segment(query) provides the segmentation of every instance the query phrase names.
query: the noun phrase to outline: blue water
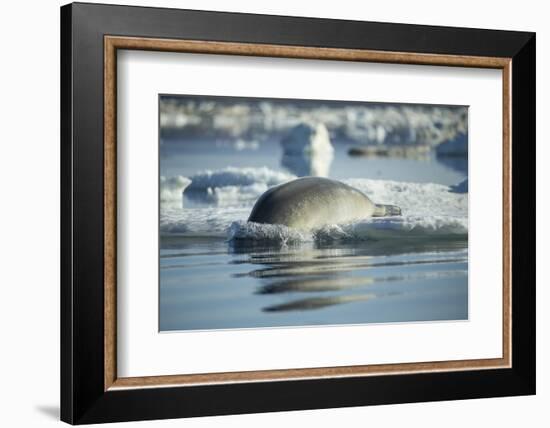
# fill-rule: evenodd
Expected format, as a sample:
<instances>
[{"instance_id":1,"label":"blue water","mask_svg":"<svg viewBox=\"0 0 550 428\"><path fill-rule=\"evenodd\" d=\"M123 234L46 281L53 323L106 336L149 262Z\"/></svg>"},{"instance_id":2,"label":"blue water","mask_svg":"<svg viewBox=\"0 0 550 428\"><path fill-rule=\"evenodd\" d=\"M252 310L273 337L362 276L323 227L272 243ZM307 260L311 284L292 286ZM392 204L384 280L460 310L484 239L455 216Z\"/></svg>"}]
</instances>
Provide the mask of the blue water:
<instances>
[{"instance_id":1,"label":"blue water","mask_svg":"<svg viewBox=\"0 0 550 428\"><path fill-rule=\"evenodd\" d=\"M322 243L307 243L291 246L261 243L254 245L233 243L222 237L180 236L160 235L160 331L207 329L221 329L423 321L463 320L468 318L468 252L467 239L415 239ZM205 169L218 170L227 167L267 167L284 172L282 151L277 141L264 142L255 149L237 150L229 141L189 140L164 140L160 147L162 176L182 175L188 177ZM447 185L456 184L466 177L465 163L438 160L432 154L420 159L388 158L356 158L348 156L349 145L336 143L334 158L329 167L329 176L336 179L365 178L414 182L429 182ZM179 209L192 211L196 206L185 199Z\"/></svg>"},{"instance_id":2,"label":"blue water","mask_svg":"<svg viewBox=\"0 0 550 428\"><path fill-rule=\"evenodd\" d=\"M161 167L161 175L168 176L182 175L189 176L204 170L219 170L229 166L238 167L265 166L275 170L289 171L282 166L283 160L283 151L277 140L271 140L263 143L255 150L246 149L237 151L229 141L220 141L187 139L164 140L160 147ZM347 152L351 146L337 141L334 144L335 153L329 169L329 177L336 179L359 178L384 179L400 181L424 183L437 183L447 185L455 184L467 177L467 163L458 159L437 159L434 153L429 153L424 159L350 157Z\"/></svg>"}]
</instances>

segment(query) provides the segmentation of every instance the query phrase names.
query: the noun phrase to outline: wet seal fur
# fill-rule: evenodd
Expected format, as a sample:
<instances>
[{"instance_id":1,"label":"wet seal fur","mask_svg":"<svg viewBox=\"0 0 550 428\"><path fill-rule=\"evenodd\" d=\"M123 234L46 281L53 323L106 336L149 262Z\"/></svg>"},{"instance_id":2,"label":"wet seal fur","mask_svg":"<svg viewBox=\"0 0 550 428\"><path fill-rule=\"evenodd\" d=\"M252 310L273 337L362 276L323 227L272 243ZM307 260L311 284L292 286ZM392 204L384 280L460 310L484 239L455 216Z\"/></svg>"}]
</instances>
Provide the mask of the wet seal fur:
<instances>
[{"instance_id":1,"label":"wet seal fur","mask_svg":"<svg viewBox=\"0 0 550 428\"><path fill-rule=\"evenodd\" d=\"M401 209L393 205L381 205L373 203L364 193L344 183L331 179L319 177L302 177L268 189L256 202L248 219L249 222L283 225L294 228L307 230L324 226L330 224L340 224L372 217L380 217L401 215Z\"/></svg>"}]
</instances>

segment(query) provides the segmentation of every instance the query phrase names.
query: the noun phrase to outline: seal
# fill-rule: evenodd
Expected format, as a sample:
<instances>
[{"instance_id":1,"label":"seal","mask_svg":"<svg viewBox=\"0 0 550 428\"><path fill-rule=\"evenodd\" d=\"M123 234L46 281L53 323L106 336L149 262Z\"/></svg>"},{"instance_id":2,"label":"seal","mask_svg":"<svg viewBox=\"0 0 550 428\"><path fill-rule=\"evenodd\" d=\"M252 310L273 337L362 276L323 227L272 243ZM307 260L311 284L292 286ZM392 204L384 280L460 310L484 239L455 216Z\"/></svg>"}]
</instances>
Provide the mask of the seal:
<instances>
[{"instance_id":1,"label":"seal","mask_svg":"<svg viewBox=\"0 0 550 428\"><path fill-rule=\"evenodd\" d=\"M262 194L256 202L248 219L249 222L284 225L289 227L308 230L330 224L340 224L367 218L401 215L401 209L393 205L382 205L373 203L364 193L344 183L331 179L319 177L302 177L271 188Z\"/></svg>"}]
</instances>

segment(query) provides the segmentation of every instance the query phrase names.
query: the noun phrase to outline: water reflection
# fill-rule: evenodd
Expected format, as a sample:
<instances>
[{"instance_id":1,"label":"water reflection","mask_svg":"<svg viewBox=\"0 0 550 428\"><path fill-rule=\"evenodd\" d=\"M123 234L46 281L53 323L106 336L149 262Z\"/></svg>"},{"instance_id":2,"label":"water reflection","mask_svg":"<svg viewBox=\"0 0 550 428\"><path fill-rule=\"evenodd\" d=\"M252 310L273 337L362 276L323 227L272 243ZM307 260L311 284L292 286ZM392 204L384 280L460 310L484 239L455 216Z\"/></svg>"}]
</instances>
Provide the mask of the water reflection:
<instances>
[{"instance_id":1,"label":"water reflection","mask_svg":"<svg viewBox=\"0 0 550 428\"><path fill-rule=\"evenodd\" d=\"M171 236L161 238L161 330L291 326L431 320L467 318L467 241L401 241L395 244L388 241L320 244L312 243L293 246L255 245L232 245L219 239L195 238Z\"/></svg>"},{"instance_id":2,"label":"water reflection","mask_svg":"<svg viewBox=\"0 0 550 428\"><path fill-rule=\"evenodd\" d=\"M442 263L457 263L466 261L465 257L441 258L429 258L418 260L411 260L380 262L369 262L367 258L362 258L354 257L353 260L345 261L336 261L331 262L315 261L293 261L292 264L278 264L281 262L276 262L272 265L268 267L234 275L237 278L246 276L250 276L256 278L266 278L277 277L285 275L291 275L297 277L306 275L310 275L317 272L327 275L332 273L345 272L355 269L360 269L388 267L396 268L414 265L430 265ZM248 263L254 263L250 259Z\"/></svg>"},{"instance_id":3,"label":"water reflection","mask_svg":"<svg viewBox=\"0 0 550 428\"><path fill-rule=\"evenodd\" d=\"M247 254L259 259L263 257L269 258L271 254L277 257L297 257L301 258L313 255L318 258L327 258L351 256L377 256L394 255L408 253L427 253L457 250L464 248L464 239L450 240L446 241L425 239L402 239L400 240L388 240L353 242L349 243L345 242L331 243L316 242L288 245L246 240L234 240L229 242L228 252L235 254ZM172 236L166 243L181 241L182 243L186 241L185 237Z\"/></svg>"},{"instance_id":4,"label":"water reflection","mask_svg":"<svg viewBox=\"0 0 550 428\"><path fill-rule=\"evenodd\" d=\"M348 277L336 274L328 278L296 279L277 281L262 286L258 289L257 294L275 294L299 292L304 293L332 291L337 291L379 283L386 282L394 282L429 279L441 279L453 277L464 273L460 270L449 270L438 272L426 272L415 274L382 276ZM463 259L455 259L454 262L463 261ZM451 262L448 258L445 262Z\"/></svg>"},{"instance_id":5,"label":"water reflection","mask_svg":"<svg viewBox=\"0 0 550 428\"><path fill-rule=\"evenodd\" d=\"M344 277L340 275L333 275L327 278L325 277L317 277L306 279L292 279L273 282L262 286L258 289L257 294L276 294L298 292L305 292L307 293L314 292L337 291L365 285L373 282L373 278L351 277Z\"/></svg>"},{"instance_id":6,"label":"water reflection","mask_svg":"<svg viewBox=\"0 0 550 428\"><path fill-rule=\"evenodd\" d=\"M376 295L372 294L364 294L366 295L343 296L325 297L307 298L288 302L283 304L270 306L263 308L263 311L268 312L274 312L297 311L321 309L329 306L338 305L345 303L364 301L376 298Z\"/></svg>"},{"instance_id":7,"label":"water reflection","mask_svg":"<svg viewBox=\"0 0 550 428\"><path fill-rule=\"evenodd\" d=\"M328 177L330 173L330 169L333 159L333 152L324 152L322 153L312 153L290 154L283 154L281 161L282 166L295 175L300 177L305 176L313 176Z\"/></svg>"},{"instance_id":8,"label":"water reflection","mask_svg":"<svg viewBox=\"0 0 550 428\"><path fill-rule=\"evenodd\" d=\"M410 144L406 145L401 145L397 146L387 145L358 145L351 147L348 151L348 155L353 157L378 158L402 158L413 159L421 161L428 161L430 158L431 147L427 145L419 145Z\"/></svg>"},{"instance_id":9,"label":"water reflection","mask_svg":"<svg viewBox=\"0 0 550 428\"><path fill-rule=\"evenodd\" d=\"M256 289L255 294L261 296L281 296L282 301L262 307L264 312L310 311L347 303L357 302L402 294L404 290L380 293L370 292L366 294L360 292L366 287L373 288L382 287L386 284L393 283L397 285L435 281L442 281L466 276L463 267L467 262L467 253L464 249L464 242L417 242L402 242L393 246L386 242L370 242L352 246L326 247L312 244L308 247L284 248L263 247L263 249L247 247L238 247L238 254L246 256L230 262L235 265L241 265L247 269L233 274L235 278L254 278L264 283ZM304 297L304 293L311 296Z\"/></svg>"}]
</instances>

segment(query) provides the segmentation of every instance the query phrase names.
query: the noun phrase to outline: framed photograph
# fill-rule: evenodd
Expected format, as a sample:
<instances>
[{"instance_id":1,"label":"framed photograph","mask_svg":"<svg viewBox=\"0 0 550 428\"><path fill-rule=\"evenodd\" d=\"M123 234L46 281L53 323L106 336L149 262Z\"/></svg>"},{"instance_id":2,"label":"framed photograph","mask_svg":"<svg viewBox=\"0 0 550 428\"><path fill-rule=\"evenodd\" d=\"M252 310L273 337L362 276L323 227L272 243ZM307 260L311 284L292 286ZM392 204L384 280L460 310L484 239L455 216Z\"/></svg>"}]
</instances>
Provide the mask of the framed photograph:
<instances>
[{"instance_id":1,"label":"framed photograph","mask_svg":"<svg viewBox=\"0 0 550 428\"><path fill-rule=\"evenodd\" d=\"M75 3L61 8L61 249L61 420L75 424L535 394L535 33Z\"/></svg>"}]
</instances>

